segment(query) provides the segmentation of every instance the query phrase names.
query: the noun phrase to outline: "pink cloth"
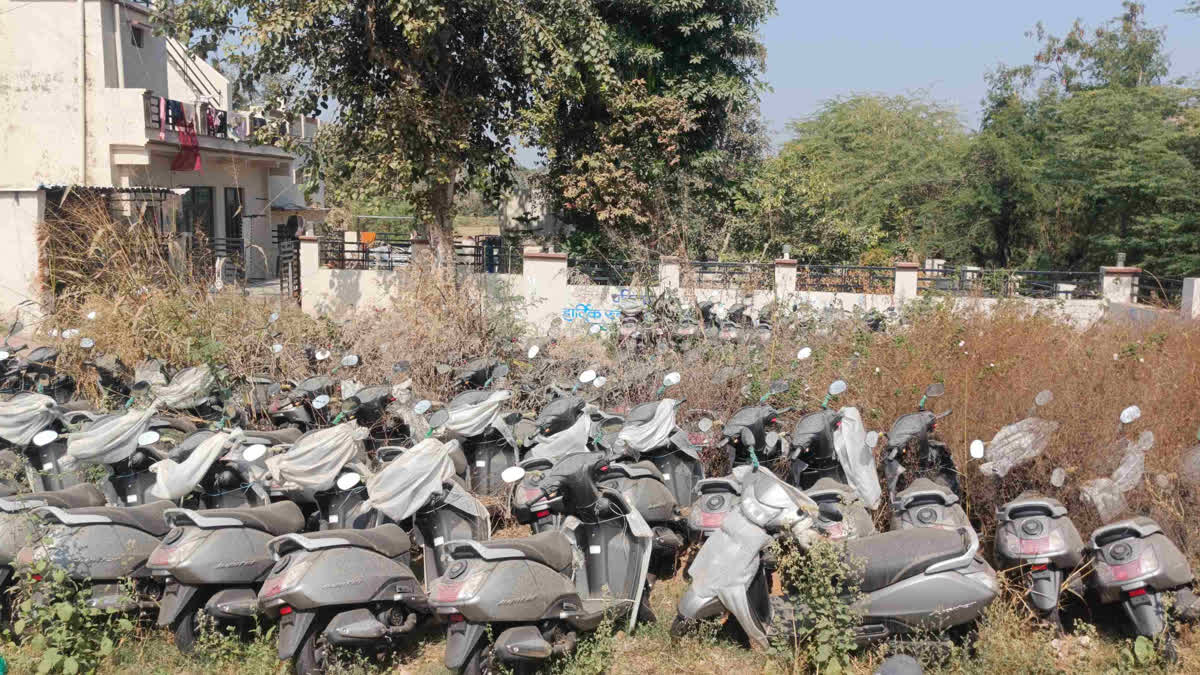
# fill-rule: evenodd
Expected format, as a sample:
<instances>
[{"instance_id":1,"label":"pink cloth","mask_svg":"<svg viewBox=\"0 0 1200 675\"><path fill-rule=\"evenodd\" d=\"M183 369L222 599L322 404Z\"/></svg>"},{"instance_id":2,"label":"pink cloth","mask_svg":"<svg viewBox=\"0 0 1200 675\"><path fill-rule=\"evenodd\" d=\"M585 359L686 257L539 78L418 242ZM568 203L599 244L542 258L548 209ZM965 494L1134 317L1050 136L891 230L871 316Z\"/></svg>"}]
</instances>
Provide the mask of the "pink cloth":
<instances>
[{"instance_id":1,"label":"pink cloth","mask_svg":"<svg viewBox=\"0 0 1200 675\"><path fill-rule=\"evenodd\" d=\"M167 99L164 97L159 97L159 113L160 121L159 140L165 140L165 131L167 123L167 104L166 106Z\"/></svg>"}]
</instances>

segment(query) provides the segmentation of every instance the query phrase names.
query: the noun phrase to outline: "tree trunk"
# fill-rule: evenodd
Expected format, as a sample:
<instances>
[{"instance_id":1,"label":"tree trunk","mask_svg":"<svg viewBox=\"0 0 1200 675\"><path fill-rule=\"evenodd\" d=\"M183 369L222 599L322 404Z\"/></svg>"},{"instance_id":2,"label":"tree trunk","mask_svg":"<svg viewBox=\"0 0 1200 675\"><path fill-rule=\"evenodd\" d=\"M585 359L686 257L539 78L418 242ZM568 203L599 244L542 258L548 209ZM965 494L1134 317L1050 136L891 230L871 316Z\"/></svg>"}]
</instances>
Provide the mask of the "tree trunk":
<instances>
[{"instance_id":1,"label":"tree trunk","mask_svg":"<svg viewBox=\"0 0 1200 675\"><path fill-rule=\"evenodd\" d=\"M430 209L433 220L429 227L429 235L435 268L442 277L453 276L456 260L454 244L454 206L455 172L451 171L445 183L434 186L430 195Z\"/></svg>"}]
</instances>

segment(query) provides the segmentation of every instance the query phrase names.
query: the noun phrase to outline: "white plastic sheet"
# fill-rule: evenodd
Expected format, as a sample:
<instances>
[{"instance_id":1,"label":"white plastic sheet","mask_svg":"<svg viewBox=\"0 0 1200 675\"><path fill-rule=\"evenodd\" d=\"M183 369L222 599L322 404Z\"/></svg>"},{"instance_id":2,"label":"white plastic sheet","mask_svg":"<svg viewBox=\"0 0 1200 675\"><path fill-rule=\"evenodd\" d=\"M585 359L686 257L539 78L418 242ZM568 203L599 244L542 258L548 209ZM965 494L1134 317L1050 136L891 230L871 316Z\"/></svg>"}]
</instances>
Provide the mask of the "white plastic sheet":
<instances>
[{"instance_id":1,"label":"white plastic sheet","mask_svg":"<svg viewBox=\"0 0 1200 675\"><path fill-rule=\"evenodd\" d=\"M31 443L34 435L48 426L56 416L56 404L53 398L38 393L27 393L18 395L7 401L0 402L0 437L14 445L21 446Z\"/></svg>"},{"instance_id":2,"label":"white plastic sheet","mask_svg":"<svg viewBox=\"0 0 1200 675\"><path fill-rule=\"evenodd\" d=\"M667 444L676 427L675 416L676 400L667 398L660 401L652 418L645 423L634 426L625 425L618 434L618 443L622 442L633 451L640 453L646 452Z\"/></svg>"},{"instance_id":3,"label":"white plastic sheet","mask_svg":"<svg viewBox=\"0 0 1200 675\"><path fill-rule=\"evenodd\" d=\"M1081 488L1081 493L1083 500L1092 506L1096 511L1103 523L1109 523L1114 521L1126 511L1127 505L1120 491L1112 480L1108 478L1099 478L1087 482Z\"/></svg>"},{"instance_id":4,"label":"white plastic sheet","mask_svg":"<svg viewBox=\"0 0 1200 675\"><path fill-rule=\"evenodd\" d=\"M539 436L537 445L532 448L530 457L556 459L570 454L580 452L587 452L587 444L590 437L591 423L590 417L584 412L572 426L550 436Z\"/></svg>"},{"instance_id":5,"label":"white plastic sheet","mask_svg":"<svg viewBox=\"0 0 1200 675\"><path fill-rule=\"evenodd\" d=\"M1059 422L1031 417L1001 428L986 448L986 458L990 460L980 465L980 471L986 475L1003 478L1015 467L1042 454L1047 447L1050 437L1059 427Z\"/></svg>"},{"instance_id":6,"label":"white plastic sheet","mask_svg":"<svg viewBox=\"0 0 1200 675\"><path fill-rule=\"evenodd\" d=\"M198 407L207 398L212 387L215 382L215 378L207 364L180 370L168 384L152 388L155 397L167 407L175 409L188 409Z\"/></svg>"},{"instance_id":7,"label":"white plastic sheet","mask_svg":"<svg viewBox=\"0 0 1200 675\"><path fill-rule=\"evenodd\" d=\"M454 463L449 454L458 441L446 444L434 438L427 438L388 463L384 468L366 480L367 508L374 508L398 521L409 518L435 495L443 492L445 482L454 476Z\"/></svg>"},{"instance_id":8,"label":"white plastic sheet","mask_svg":"<svg viewBox=\"0 0 1200 675\"><path fill-rule=\"evenodd\" d=\"M1123 493L1129 492L1139 484L1144 476L1145 460L1145 454L1154 446L1154 436L1152 431L1148 430L1141 432L1137 441L1133 443L1125 442L1123 459L1110 477L1118 490Z\"/></svg>"},{"instance_id":9,"label":"white plastic sheet","mask_svg":"<svg viewBox=\"0 0 1200 675\"><path fill-rule=\"evenodd\" d=\"M68 434L67 451L68 456L78 461L99 464L113 464L128 458L138 447L137 438L147 430L151 418L156 412L156 406L152 405L144 409L132 409L121 415L116 415L98 420L82 431Z\"/></svg>"},{"instance_id":10,"label":"white plastic sheet","mask_svg":"<svg viewBox=\"0 0 1200 675\"><path fill-rule=\"evenodd\" d=\"M505 439L515 446L516 443L511 431L501 416L503 404L511 398L511 392L507 390L497 390L478 404L447 408L448 420L442 428L450 437L470 438L481 435L489 428L493 428L500 432Z\"/></svg>"},{"instance_id":11,"label":"white plastic sheet","mask_svg":"<svg viewBox=\"0 0 1200 675\"><path fill-rule=\"evenodd\" d=\"M149 489L151 495L159 499L178 500L190 493L206 474L211 466L221 455L228 443L234 442L245 435L240 428L228 433L224 432L214 433L198 445L181 464L169 459L157 462L148 469L156 475L156 484Z\"/></svg>"},{"instance_id":12,"label":"white plastic sheet","mask_svg":"<svg viewBox=\"0 0 1200 675\"><path fill-rule=\"evenodd\" d=\"M878 477L873 449L866 444L866 431L857 407L845 407L840 410L842 417L841 425L833 433L835 452L848 480L865 504L871 509L877 509L881 500L882 490Z\"/></svg>"},{"instance_id":13,"label":"white plastic sheet","mask_svg":"<svg viewBox=\"0 0 1200 675\"><path fill-rule=\"evenodd\" d=\"M335 426L310 432L304 435L285 453L267 458L265 462L274 481L294 484L302 488L317 491L327 490L332 487L341 469L349 463L354 462L361 465L364 473L368 462L360 441L367 436L367 430L361 427L353 420Z\"/></svg>"},{"instance_id":14,"label":"white plastic sheet","mask_svg":"<svg viewBox=\"0 0 1200 675\"><path fill-rule=\"evenodd\" d=\"M404 383L392 386L392 395L396 400L387 410L401 419L408 430L411 438L424 438L430 429L426 416L416 413L413 409L413 403L414 395Z\"/></svg>"}]
</instances>

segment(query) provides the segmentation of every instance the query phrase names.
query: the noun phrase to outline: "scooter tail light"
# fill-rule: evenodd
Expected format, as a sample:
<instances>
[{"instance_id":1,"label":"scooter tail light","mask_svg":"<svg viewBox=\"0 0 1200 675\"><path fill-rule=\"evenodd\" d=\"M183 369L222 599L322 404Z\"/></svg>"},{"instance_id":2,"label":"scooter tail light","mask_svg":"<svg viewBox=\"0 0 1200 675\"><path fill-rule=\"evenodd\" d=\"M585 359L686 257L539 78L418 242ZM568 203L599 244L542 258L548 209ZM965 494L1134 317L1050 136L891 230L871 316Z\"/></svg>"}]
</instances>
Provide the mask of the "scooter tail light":
<instances>
[{"instance_id":1,"label":"scooter tail light","mask_svg":"<svg viewBox=\"0 0 1200 675\"><path fill-rule=\"evenodd\" d=\"M701 527L710 528L716 528L721 526L726 514L723 512L702 512L700 516L700 523Z\"/></svg>"},{"instance_id":2,"label":"scooter tail light","mask_svg":"<svg viewBox=\"0 0 1200 675\"><path fill-rule=\"evenodd\" d=\"M286 616L294 612L293 608L287 605L282 605L279 610L279 614L282 616Z\"/></svg>"},{"instance_id":3,"label":"scooter tail light","mask_svg":"<svg viewBox=\"0 0 1200 675\"><path fill-rule=\"evenodd\" d=\"M1020 551L1022 555L1031 555L1044 554L1050 550L1050 541L1048 536L1036 539L1020 539Z\"/></svg>"},{"instance_id":4,"label":"scooter tail light","mask_svg":"<svg viewBox=\"0 0 1200 675\"><path fill-rule=\"evenodd\" d=\"M1158 562L1152 548L1147 545L1137 559L1125 564L1115 565L1109 565L1112 581L1129 581L1155 572L1158 568Z\"/></svg>"},{"instance_id":5,"label":"scooter tail light","mask_svg":"<svg viewBox=\"0 0 1200 675\"><path fill-rule=\"evenodd\" d=\"M1146 595L1147 592L1145 588L1137 588L1139 589L1134 589L1128 592L1128 597L1137 597Z\"/></svg>"}]
</instances>

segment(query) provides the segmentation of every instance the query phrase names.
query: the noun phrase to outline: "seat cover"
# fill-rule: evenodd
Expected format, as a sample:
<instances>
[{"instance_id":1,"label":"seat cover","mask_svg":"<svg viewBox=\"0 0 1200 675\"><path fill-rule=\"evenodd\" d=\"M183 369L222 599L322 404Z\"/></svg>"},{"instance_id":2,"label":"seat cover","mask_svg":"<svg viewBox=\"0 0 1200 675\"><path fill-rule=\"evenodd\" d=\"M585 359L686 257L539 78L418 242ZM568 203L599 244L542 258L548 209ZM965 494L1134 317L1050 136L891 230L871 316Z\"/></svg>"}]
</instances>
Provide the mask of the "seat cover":
<instances>
[{"instance_id":1,"label":"seat cover","mask_svg":"<svg viewBox=\"0 0 1200 675\"><path fill-rule=\"evenodd\" d=\"M573 563L573 549L570 541L561 531L553 530L523 538L505 539L494 539L478 544L489 549L509 549L519 551L527 559L538 562L558 571L562 571Z\"/></svg>"},{"instance_id":2,"label":"seat cover","mask_svg":"<svg viewBox=\"0 0 1200 675\"><path fill-rule=\"evenodd\" d=\"M0 401L0 438L16 446L28 445L37 433L46 428L56 418L55 400L51 397L35 393L21 393L6 401Z\"/></svg>"},{"instance_id":3,"label":"seat cover","mask_svg":"<svg viewBox=\"0 0 1200 675\"><path fill-rule=\"evenodd\" d=\"M202 516L214 518L229 518L240 521L248 527L277 536L301 531L304 525L304 517L299 507L291 501L282 501L265 506L245 508L210 509L199 512Z\"/></svg>"},{"instance_id":4,"label":"seat cover","mask_svg":"<svg viewBox=\"0 0 1200 675\"><path fill-rule=\"evenodd\" d=\"M314 540L325 539L343 539L353 546L370 549L390 558L395 558L409 551L411 547L411 542L409 536L400 526L393 524L387 524L376 527L362 530L352 529L340 529L320 531L304 535L308 539Z\"/></svg>"},{"instance_id":5,"label":"seat cover","mask_svg":"<svg viewBox=\"0 0 1200 675\"><path fill-rule=\"evenodd\" d=\"M73 509L104 506L106 501L102 492L93 483L82 483L58 491L40 492L12 496L4 499L11 502L35 501L42 502L46 505L66 509Z\"/></svg>"},{"instance_id":6,"label":"seat cover","mask_svg":"<svg viewBox=\"0 0 1200 675\"><path fill-rule=\"evenodd\" d=\"M164 536L170 529L166 523L163 515L165 510L177 507L173 502L161 500L137 507L92 507L73 509L68 512L72 515L95 515L105 517L115 523L135 528L157 537Z\"/></svg>"},{"instance_id":7,"label":"seat cover","mask_svg":"<svg viewBox=\"0 0 1200 675\"><path fill-rule=\"evenodd\" d=\"M846 542L846 552L851 568L859 569L860 591L868 593L920 574L934 564L961 556L967 552L970 543L969 538L960 532L936 528L918 528L906 530L888 532Z\"/></svg>"}]
</instances>

